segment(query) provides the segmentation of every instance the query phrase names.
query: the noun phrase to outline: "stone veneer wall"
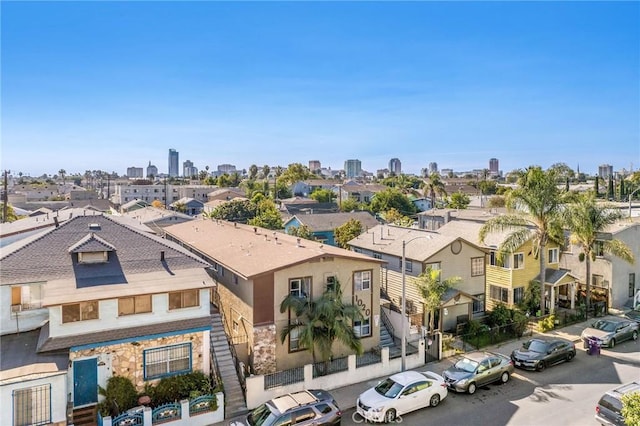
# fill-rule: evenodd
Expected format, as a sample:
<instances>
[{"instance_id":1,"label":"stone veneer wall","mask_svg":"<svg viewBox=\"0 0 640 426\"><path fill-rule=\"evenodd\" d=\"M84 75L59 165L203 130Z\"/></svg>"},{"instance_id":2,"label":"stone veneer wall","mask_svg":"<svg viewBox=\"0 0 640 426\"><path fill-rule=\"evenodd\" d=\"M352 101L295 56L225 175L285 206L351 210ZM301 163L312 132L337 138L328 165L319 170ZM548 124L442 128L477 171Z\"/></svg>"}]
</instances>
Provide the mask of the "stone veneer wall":
<instances>
[{"instance_id":1,"label":"stone veneer wall","mask_svg":"<svg viewBox=\"0 0 640 426\"><path fill-rule=\"evenodd\" d=\"M262 375L276 372L276 328L275 324L267 325L258 327L254 327L254 332L253 339L254 343L253 348L253 359L252 361L255 374Z\"/></svg>"},{"instance_id":2,"label":"stone veneer wall","mask_svg":"<svg viewBox=\"0 0 640 426\"><path fill-rule=\"evenodd\" d=\"M218 285L217 290L220 302L219 309L223 311L226 320L228 324L225 325L225 331L234 341L238 341L244 344L246 337L246 347L244 351L237 350L240 360L248 364L251 361L246 357L242 358L241 354L246 353L248 348L252 348L254 335L253 324L253 308L246 303L223 285ZM233 333L232 326L234 320L238 322L240 327L238 333ZM239 319L240 315L244 319Z\"/></svg>"},{"instance_id":3,"label":"stone veneer wall","mask_svg":"<svg viewBox=\"0 0 640 426\"><path fill-rule=\"evenodd\" d=\"M135 386L137 391L141 392L144 388L145 384L156 384L160 379L144 381L144 367L143 350L165 346L169 346L182 343L191 342L192 346L192 371L204 371L202 358L203 350L203 332L185 334L131 342L117 344L70 352L69 357L70 361L81 358L95 356L101 354L111 354L111 369L113 375L128 377Z\"/></svg>"}]
</instances>

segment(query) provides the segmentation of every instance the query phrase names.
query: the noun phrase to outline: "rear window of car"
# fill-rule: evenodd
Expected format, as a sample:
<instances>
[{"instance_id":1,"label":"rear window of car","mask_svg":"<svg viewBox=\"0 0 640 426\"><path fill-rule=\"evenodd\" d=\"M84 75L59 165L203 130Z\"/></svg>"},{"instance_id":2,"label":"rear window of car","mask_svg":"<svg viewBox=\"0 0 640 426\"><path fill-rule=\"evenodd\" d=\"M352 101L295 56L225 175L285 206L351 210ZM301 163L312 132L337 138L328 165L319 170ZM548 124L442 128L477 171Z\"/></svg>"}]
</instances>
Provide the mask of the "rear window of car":
<instances>
[{"instance_id":1,"label":"rear window of car","mask_svg":"<svg viewBox=\"0 0 640 426\"><path fill-rule=\"evenodd\" d=\"M608 394L605 394L601 399L599 402L599 405L612 411L616 412L620 412L622 408L622 402L618 399Z\"/></svg>"},{"instance_id":2,"label":"rear window of car","mask_svg":"<svg viewBox=\"0 0 640 426\"><path fill-rule=\"evenodd\" d=\"M319 412L323 414L327 414L331 412L332 410L332 408L328 405L324 403L320 403L322 404L318 404L316 407L319 411Z\"/></svg>"}]
</instances>

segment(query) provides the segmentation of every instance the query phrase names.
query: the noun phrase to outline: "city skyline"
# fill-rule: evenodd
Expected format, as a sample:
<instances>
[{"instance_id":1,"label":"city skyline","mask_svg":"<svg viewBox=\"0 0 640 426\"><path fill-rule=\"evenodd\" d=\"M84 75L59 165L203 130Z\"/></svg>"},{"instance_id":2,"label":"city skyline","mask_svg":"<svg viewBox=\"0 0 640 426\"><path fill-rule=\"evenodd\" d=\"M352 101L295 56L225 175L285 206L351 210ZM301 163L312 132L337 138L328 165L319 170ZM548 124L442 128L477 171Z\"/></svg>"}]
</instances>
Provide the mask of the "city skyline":
<instances>
[{"instance_id":1,"label":"city skyline","mask_svg":"<svg viewBox=\"0 0 640 426\"><path fill-rule=\"evenodd\" d=\"M9 2L2 5L2 168L32 176L55 173L62 167L70 174L99 169L124 173L128 167L146 167L149 161L165 174L169 147L180 153L180 167L188 159L200 170L222 164L270 166L319 160L324 168L341 169L347 159L360 159L363 169L372 172L386 168L391 158L400 159L403 173L418 174L433 161L441 169L468 170L489 168L489 158L498 158L503 172L538 164L545 168L559 161L593 175L604 162L619 170L640 167L640 58L637 2L299 2L187 2Z\"/></svg>"}]
</instances>

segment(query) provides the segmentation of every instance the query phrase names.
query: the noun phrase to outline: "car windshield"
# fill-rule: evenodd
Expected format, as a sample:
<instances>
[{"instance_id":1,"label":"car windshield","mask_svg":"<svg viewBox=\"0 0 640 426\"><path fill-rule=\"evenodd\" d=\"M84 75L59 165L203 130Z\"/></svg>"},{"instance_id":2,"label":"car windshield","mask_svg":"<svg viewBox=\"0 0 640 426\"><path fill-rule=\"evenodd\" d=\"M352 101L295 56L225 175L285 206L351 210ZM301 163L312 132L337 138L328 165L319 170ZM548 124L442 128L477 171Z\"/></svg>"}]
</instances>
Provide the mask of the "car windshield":
<instances>
[{"instance_id":1,"label":"car windshield","mask_svg":"<svg viewBox=\"0 0 640 426\"><path fill-rule=\"evenodd\" d=\"M479 364L478 362L466 358L462 358L462 359L457 362L456 361L455 368L457 369L472 373L476 370Z\"/></svg>"},{"instance_id":2,"label":"car windshield","mask_svg":"<svg viewBox=\"0 0 640 426\"><path fill-rule=\"evenodd\" d=\"M385 397L390 398L395 398L399 394L403 387L399 384L390 378L389 378L380 383L375 387L376 392Z\"/></svg>"},{"instance_id":3,"label":"car windshield","mask_svg":"<svg viewBox=\"0 0 640 426\"><path fill-rule=\"evenodd\" d=\"M262 404L251 412L248 416L247 421L252 426L261 426L267 419L272 413L268 406L266 404Z\"/></svg>"},{"instance_id":4,"label":"car windshield","mask_svg":"<svg viewBox=\"0 0 640 426\"><path fill-rule=\"evenodd\" d=\"M611 332L615 331L616 325L616 323L611 322L603 320L598 320L600 321L595 322L593 326L595 328L602 331Z\"/></svg>"},{"instance_id":5,"label":"car windshield","mask_svg":"<svg viewBox=\"0 0 640 426\"><path fill-rule=\"evenodd\" d=\"M524 349L535 352L540 353L546 353L547 351L547 344L543 342L536 340L531 340L529 341L524 343L523 345Z\"/></svg>"}]
</instances>

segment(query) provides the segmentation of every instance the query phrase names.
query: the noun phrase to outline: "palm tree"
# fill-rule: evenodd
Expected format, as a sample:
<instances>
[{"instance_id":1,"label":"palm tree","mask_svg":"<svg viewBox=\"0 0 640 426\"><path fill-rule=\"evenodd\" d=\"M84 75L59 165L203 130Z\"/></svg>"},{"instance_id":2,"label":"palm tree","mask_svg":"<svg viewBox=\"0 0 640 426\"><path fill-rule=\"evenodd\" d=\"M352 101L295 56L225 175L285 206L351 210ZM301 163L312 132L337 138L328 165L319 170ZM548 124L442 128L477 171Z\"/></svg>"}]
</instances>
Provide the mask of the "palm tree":
<instances>
[{"instance_id":1,"label":"palm tree","mask_svg":"<svg viewBox=\"0 0 640 426\"><path fill-rule=\"evenodd\" d=\"M436 196L442 197L447 195L444 182L441 179L439 174L434 172L430 174L428 179L424 182L424 195L427 196L427 195L431 198L434 208L436 203Z\"/></svg>"},{"instance_id":2,"label":"palm tree","mask_svg":"<svg viewBox=\"0 0 640 426\"><path fill-rule=\"evenodd\" d=\"M534 256L539 260L541 298L540 299L540 311L542 316L545 311L545 282L546 272L545 249L548 242L554 242L561 246L564 241L560 208L564 196L557 187L555 173L551 171L544 171L538 166L533 166L522 172L518 179L519 187L511 191L507 196L507 205L510 210L508 214L495 217L490 219L480 228L479 237L482 243L489 233L507 231L511 231L502 242L498 249L498 259L502 260L505 255L512 253L528 241L532 240Z\"/></svg>"},{"instance_id":3,"label":"palm tree","mask_svg":"<svg viewBox=\"0 0 640 426\"><path fill-rule=\"evenodd\" d=\"M623 242L617 239L607 240L598 240L598 235L622 217L621 211L606 204L596 202L595 193L591 192L579 196L575 202L567 206L564 214L566 226L570 234L570 243L581 247L580 259L585 261L586 274L585 278L586 288L586 309L588 313L591 301L591 262L601 249L603 253L611 254L630 263L634 263L633 251Z\"/></svg>"},{"instance_id":4,"label":"palm tree","mask_svg":"<svg viewBox=\"0 0 640 426\"><path fill-rule=\"evenodd\" d=\"M61 168L58 172L63 181L63 186L65 186L66 182L66 170L62 169Z\"/></svg>"},{"instance_id":5,"label":"palm tree","mask_svg":"<svg viewBox=\"0 0 640 426\"><path fill-rule=\"evenodd\" d=\"M445 280L440 280L440 270L427 268L427 270L418 276L416 280L416 284L419 292L423 300L425 310L429 317L428 331L433 333L435 326L435 314L442 304L442 297L446 291L457 283L461 281L461 277L451 277Z\"/></svg>"},{"instance_id":6,"label":"palm tree","mask_svg":"<svg viewBox=\"0 0 640 426\"><path fill-rule=\"evenodd\" d=\"M340 283L336 280L335 285L327 288L320 298L315 300L290 294L282 301L279 312L283 313L289 310L295 320L282 329L280 335L281 342L284 343L286 339L295 329L298 334L300 348L305 348L311 353L314 365L319 357L325 364L324 373L332 354L332 348L335 341L339 341L359 355L363 353L362 342L353 329L353 322L363 319L359 307L344 302Z\"/></svg>"}]
</instances>

